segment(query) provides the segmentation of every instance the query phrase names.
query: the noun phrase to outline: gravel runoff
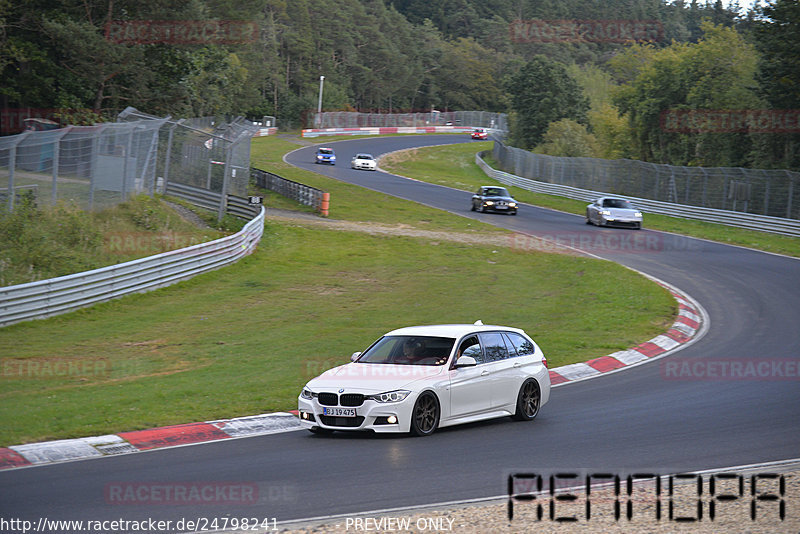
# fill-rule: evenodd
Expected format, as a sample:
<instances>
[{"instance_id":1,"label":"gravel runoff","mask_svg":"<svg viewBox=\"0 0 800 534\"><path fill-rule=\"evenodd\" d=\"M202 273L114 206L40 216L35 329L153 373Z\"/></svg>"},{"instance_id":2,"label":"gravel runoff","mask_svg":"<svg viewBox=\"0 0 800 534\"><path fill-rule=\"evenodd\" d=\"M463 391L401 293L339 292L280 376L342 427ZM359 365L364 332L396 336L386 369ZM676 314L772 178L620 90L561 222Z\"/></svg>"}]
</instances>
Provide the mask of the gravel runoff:
<instances>
[{"instance_id":1,"label":"gravel runoff","mask_svg":"<svg viewBox=\"0 0 800 534\"><path fill-rule=\"evenodd\" d=\"M324 218L312 213L268 208L266 214L267 220L274 220L295 225L324 227L332 230L362 232L374 235L387 235L412 237L426 239L433 245L443 241L511 248L520 251L536 251L561 254L580 255L578 251L542 238L514 232L490 232L480 231L466 232L427 230L418 228L408 224L386 224L371 222L358 222Z\"/></svg>"},{"instance_id":2,"label":"gravel runoff","mask_svg":"<svg viewBox=\"0 0 800 534\"><path fill-rule=\"evenodd\" d=\"M579 498L574 502L556 502L556 517L576 516L578 522L558 522L549 518L549 494L534 502L514 502L514 519L508 520L508 499L469 504L443 506L338 517L280 527L278 531L289 534L392 533L429 534L434 533L480 534L489 533L599 534L612 533L697 533L704 534L737 533L755 534L800 533L800 460L758 468L722 470L717 473L733 473L743 476L743 495L735 500L715 501L715 518L710 520L710 472L702 473L702 520L690 522L677 521L676 518L697 518L697 482L675 481L673 500L673 520L669 519L669 489L667 480L663 479L661 490L661 519L656 521L656 495L653 479L635 484L631 498L633 509L632 519L626 519L627 495L623 479L619 501L621 518L615 521L614 504L616 499L613 487L590 490L591 515L587 520L585 489L570 491ZM780 520L779 501L759 501L756 508L756 520L751 519L751 475L768 473L782 475L785 481L785 492L782 497L785 505L785 518ZM759 496L780 495L779 480L758 479L757 487ZM715 495L738 495L738 480L718 480ZM542 502L543 518L537 518L537 502Z\"/></svg>"}]
</instances>

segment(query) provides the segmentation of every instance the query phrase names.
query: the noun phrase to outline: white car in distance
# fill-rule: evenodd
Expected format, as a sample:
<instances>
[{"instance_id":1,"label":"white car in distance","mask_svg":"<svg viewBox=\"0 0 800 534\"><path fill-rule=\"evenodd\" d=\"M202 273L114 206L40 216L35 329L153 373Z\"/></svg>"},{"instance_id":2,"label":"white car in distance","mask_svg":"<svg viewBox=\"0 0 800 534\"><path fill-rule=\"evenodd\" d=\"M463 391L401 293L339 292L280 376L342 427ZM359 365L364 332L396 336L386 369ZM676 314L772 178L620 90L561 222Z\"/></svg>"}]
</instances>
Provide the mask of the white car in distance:
<instances>
[{"instance_id":1,"label":"white car in distance","mask_svg":"<svg viewBox=\"0 0 800 534\"><path fill-rule=\"evenodd\" d=\"M351 160L351 168L356 169L370 170L375 171L377 168L377 163L375 159L371 154L363 153L359 153L354 156Z\"/></svg>"},{"instance_id":2,"label":"white car in distance","mask_svg":"<svg viewBox=\"0 0 800 534\"><path fill-rule=\"evenodd\" d=\"M459 324L406 327L386 333L363 352L354 353L350 363L331 369L308 382L297 399L301 426L315 433L325 433L337 430L362 430L403 433L424 436L432 434L437 428L506 416L519 420L533 420L550 397L550 381L546 358L539 347L523 330L510 327L484 325L479 321L471 325Z\"/></svg>"}]
</instances>

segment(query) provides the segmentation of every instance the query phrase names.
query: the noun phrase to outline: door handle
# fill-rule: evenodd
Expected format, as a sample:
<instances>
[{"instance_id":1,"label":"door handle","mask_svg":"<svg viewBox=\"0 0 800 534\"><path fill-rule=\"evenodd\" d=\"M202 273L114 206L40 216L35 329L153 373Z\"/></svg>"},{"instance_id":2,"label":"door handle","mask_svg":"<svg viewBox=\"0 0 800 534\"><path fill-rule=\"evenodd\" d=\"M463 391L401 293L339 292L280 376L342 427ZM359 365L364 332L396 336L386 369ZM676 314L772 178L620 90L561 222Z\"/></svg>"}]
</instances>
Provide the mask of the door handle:
<instances>
[{"instance_id":1,"label":"door handle","mask_svg":"<svg viewBox=\"0 0 800 534\"><path fill-rule=\"evenodd\" d=\"M514 363L513 367L516 368L522 367L523 365L522 363L516 362L518 363Z\"/></svg>"},{"instance_id":2,"label":"door handle","mask_svg":"<svg viewBox=\"0 0 800 534\"><path fill-rule=\"evenodd\" d=\"M485 376L489 374L489 371L488 370L484 370L481 372L481 376Z\"/></svg>"}]
</instances>

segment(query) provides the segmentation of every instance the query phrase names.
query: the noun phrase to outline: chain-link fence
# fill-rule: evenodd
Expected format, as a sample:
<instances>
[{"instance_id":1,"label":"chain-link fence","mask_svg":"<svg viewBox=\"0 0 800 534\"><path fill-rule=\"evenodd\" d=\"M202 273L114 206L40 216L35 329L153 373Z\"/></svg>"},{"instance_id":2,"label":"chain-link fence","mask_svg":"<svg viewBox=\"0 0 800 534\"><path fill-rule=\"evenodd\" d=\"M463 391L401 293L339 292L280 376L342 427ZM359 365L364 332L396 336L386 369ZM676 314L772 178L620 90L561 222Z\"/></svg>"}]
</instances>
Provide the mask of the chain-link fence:
<instances>
[{"instance_id":1,"label":"chain-link fence","mask_svg":"<svg viewBox=\"0 0 800 534\"><path fill-rule=\"evenodd\" d=\"M183 119L175 121L167 120L161 130L157 171L159 192L180 194L170 190L170 183L195 187L221 194L223 199L219 207L219 217L223 215L227 207L227 195L246 197L249 180L250 166L250 140L259 128L244 118L239 117L229 122L217 121L212 118ZM119 115L118 121L154 120L158 118L143 113L133 108L128 108Z\"/></svg>"},{"instance_id":2,"label":"chain-link fence","mask_svg":"<svg viewBox=\"0 0 800 534\"><path fill-rule=\"evenodd\" d=\"M0 204L10 210L25 197L41 205L69 201L83 209L99 209L121 202L136 193L166 192L170 182L200 187L221 194L220 214L227 208L227 195L246 196L249 179L250 139L259 129L243 118L220 124L209 118L172 121L169 117L159 118L128 108L120 114L116 123L103 123L92 126L74 126L48 131L32 131L0 138Z\"/></svg>"},{"instance_id":3,"label":"chain-link fence","mask_svg":"<svg viewBox=\"0 0 800 534\"><path fill-rule=\"evenodd\" d=\"M8 209L13 210L14 204L24 196L42 204L68 200L85 209L108 207L125 199L134 192L153 192L159 132L167 119L141 120L124 124L118 123L98 124L94 126L71 126L57 130L24 132L20 134L0 138L0 199Z\"/></svg>"},{"instance_id":4,"label":"chain-link fence","mask_svg":"<svg viewBox=\"0 0 800 534\"><path fill-rule=\"evenodd\" d=\"M481 127L507 131L507 114L482 111L458 111L450 112L430 111L432 112L387 114L350 112L334 112L310 113L308 117L307 128L349 128L372 127L413 127L436 126L458 126Z\"/></svg>"},{"instance_id":5,"label":"chain-link fence","mask_svg":"<svg viewBox=\"0 0 800 534\"><path fill-rule=\"evenodd\" d=\"M503 170L521 177L556 184L619 195L681 204L800 220L800 173L786 170L771 170L719 167L688 167L649 163L626 159L610 160L582 157L560 157L537 154L522 149L506 146L497 140L494 145L493 156Z\"/></svg>"}]
</instances>

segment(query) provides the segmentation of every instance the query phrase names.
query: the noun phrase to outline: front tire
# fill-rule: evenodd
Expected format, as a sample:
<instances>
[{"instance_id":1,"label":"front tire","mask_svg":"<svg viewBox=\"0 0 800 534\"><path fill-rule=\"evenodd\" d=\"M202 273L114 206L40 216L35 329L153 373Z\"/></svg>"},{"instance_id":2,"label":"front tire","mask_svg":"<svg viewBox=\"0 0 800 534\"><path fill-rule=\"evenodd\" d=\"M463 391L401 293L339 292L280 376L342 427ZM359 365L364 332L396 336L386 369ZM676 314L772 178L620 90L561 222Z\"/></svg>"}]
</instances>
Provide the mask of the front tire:
<instances>
[{"instance_id":1,"label":"front tire","mask_svg":"<svg viewBox=\"0 0 800 534\"><path fill-rule=\"evenodd\" d=\"M440 415L439 403L436 397L431 393L424 393L417 399L412 413L411 426L411 434L417 436L427 436L432 434L438 426Z\"/></svg>"},{"instance_id":2,"label":"front tire","mask_svg":"<svg viewBox=\"0 0 800 534\"><path fill-rule=\"evenodd\" d=\"M522 384L518 394L515 413L513 416L514 419L520 421L528 421L532 420L538 415L541 399L541 393L538 383L533 379L529 379Z\"/></svg>"}]
</instances>

